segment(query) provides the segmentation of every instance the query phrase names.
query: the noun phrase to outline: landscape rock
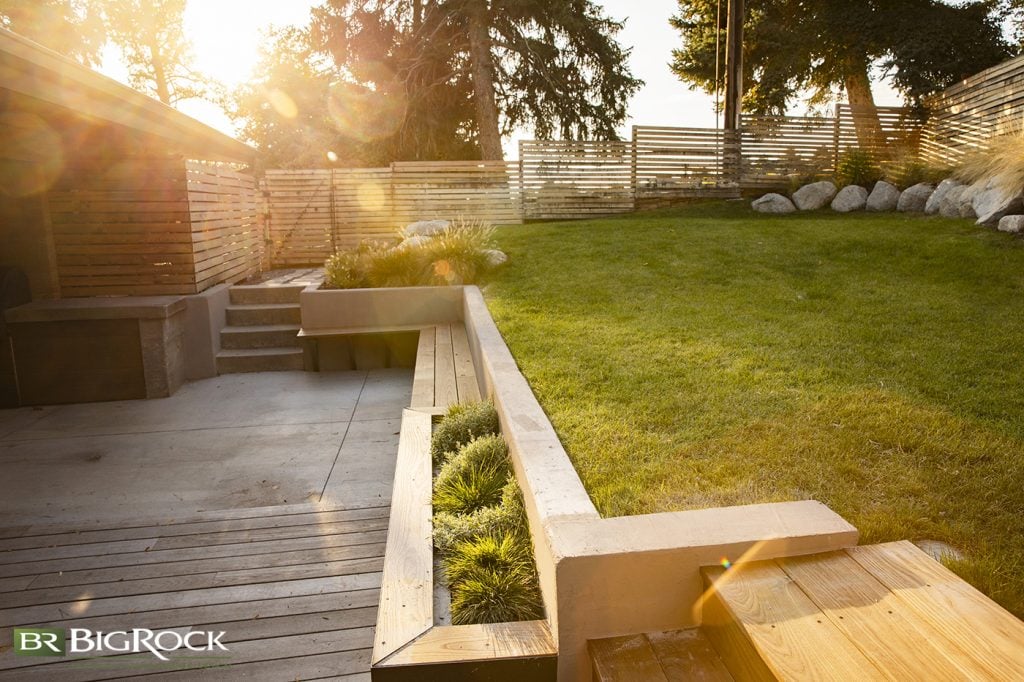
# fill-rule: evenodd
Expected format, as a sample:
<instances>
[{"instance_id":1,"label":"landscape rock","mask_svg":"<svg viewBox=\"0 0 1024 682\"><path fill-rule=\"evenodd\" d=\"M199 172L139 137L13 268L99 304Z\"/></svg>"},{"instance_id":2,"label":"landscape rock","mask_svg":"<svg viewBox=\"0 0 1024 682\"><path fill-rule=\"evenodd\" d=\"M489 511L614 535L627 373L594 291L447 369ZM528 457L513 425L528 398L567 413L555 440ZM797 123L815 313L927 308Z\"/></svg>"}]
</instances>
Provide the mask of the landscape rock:
<instances>
[{"instance_id":1,"label":"landscape rock","mask_svg":"<svg viewBox=\"0 0 1024 682\"><path fill-rule=\"evenodd\" d=\"M896 210L900 195L900 190L894 185L885 181L878 181L875 185L868 197L866 203L866 210L874 212L883 212Z\"/></svg>"},{"instance_id":2,"label":"landscape rock","mask_svg":"<svg viewBox=\"0 0 1024 682\"><path fill-rule=\"evenodd\" d=\"M834 211L843 213L862 210L865 208L868 195L868 191L863 187L855 185L849 185L839 191L831 203L831 207Z\"/></svg>"},{"instance_id":3,"label":"landscape rock","mask_svg":"<svg viewBox=\"0 0 1024 682\"><path fill-rule=\"evenodd\" d=\"M796 208L793 203L788 198L776 193L769 193L753 201L751 205L754 210L761 213L778 214L782 214L795 212Z\"/></svg>"},{"instance_id":4,"label":"landscape rock","mask_svg":"<svg viewBox=\"0 0 1024 682\"><path fill-rule=\"evenodd\" d=\"M925 208L925 213L933 215L940 213L941 203L951 190L962 185L959 181L952 178L949 178L939 183L935 190L928 199Z\"/></svg>"},{"instance_id":5,"label":"landscape rock","mask_svg":"<svg viewBox=\"0 0 1024 682\"><path fill-rule=\"evenodd\" d=\"M943 217L960 218L960 202L961 196L966 190L968 186L960 185L949 189L940 201L939 212Z\"/></svg>"},{"instance_id":6,"label":"landscape rock","mask_svg":"<svg viewBox=\"0 0 1024 682\"><path fill-rule=\"evenodd\" d=\"M496 268L508 262L508 256L502 251L495 249L485 249L483 252L487 260L488 265L492 268Z\"/></svg>"},{"instance_id":7,"label":"landscape rock","mask_svg":"<svg viewBox=\"0 0 1024 682\"><path fill-rule=\"evenodd\" d=\"M977 217L973 207L973 201L975 196L985 189L985 182L977 182L967 187L961 194L959 200L959 216L962 218L968 218L973 219Z\"/></svg>"},{"instance_id":8,"label":"landscape rock","mask_svg":"<svg viewBox=\"0 0 1024 682\"><path fill-rule=\"evenodd\" d=\"M985 188L973 196L972 207L977 217L977 225L996 225L1004 215L1020 213L1024 208L1024 200L1019 187L1008 188L1002 183L991 181L986 184Z\"/></svg>"},{"instance_id":9,"label":"landscape rock","mask_svg":"<svg viewBox=\"0 0 1024 682\"><path fill-rule=\"evenodd\" d=\"M1024 232L1024 215L1007 215L1000 219L998 225L998 230L1004 232L1018 234Z\"/></svg>"},{"instance_id":10,"label":"landscape rock","mask_svg":"<svg viewBox=\"0 0 1024 682\"><path fill-rule=\"evenodd\" d=\"M910 187L901 193L897 205L898 212L911 212L918 213L925 212L926 206L928 201L936 189L931 183L920 183Z\"/></svg>"},{"instance_id":11,"label":"landscape rock","mask_svg":"<svg viewBox=\"0 0 1024 682\"><path fill-rule=\"evenodd\" d=\"M399 244L397 248L418 248L431 241L430 237L422 235L414 235L405 239Z\"/></svg>"},{"instance_id":12,"label":"landscape rock","mask_svg":"<svg viewBox=\"0 0 1024 682\"><path fill-rule=\"evenodd\" d=\"M827 180L812 183L804 186L793 193L792 201L796 208L803 211L814 210L820 209L828 205L837 194L837 188L835 184Z\"/></svg>"},{"instance_id":13,"label":"landscape rock","mask_svg":"<svg viewBox=\"0 0 1024 682\"><path fill-rule=\"evenodd\" d=\"M405 237L422 236L433 236L443 231L449 227L451 223L447 220L429 220L414 222L406 226L402 233Z\"/></svg>"}]
</instances>

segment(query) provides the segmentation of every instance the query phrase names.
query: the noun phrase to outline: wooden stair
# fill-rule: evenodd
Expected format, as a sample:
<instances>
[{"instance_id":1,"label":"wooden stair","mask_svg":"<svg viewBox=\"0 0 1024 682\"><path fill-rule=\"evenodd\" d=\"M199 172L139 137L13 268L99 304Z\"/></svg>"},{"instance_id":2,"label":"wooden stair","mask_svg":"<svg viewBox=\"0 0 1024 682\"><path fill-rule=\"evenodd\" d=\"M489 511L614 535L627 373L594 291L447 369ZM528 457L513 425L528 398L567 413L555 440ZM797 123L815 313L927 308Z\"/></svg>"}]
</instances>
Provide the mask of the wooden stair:
<instances>
[{"instance_id":1,"label":"wooden stair","mask_svg":"<svg viewBox=\"0 0 1024 682\"><path fill-rule=\"evenodd\" d=\"M595 680L653 680L724 679L720 663L735 680L1024 680L1024 624L911 543L897 542L813 555L702 569L706 588L701 632L686 631L688 646L677 644L680 650L695 651L691 658L699 673L664 664L665 656L653 642L661 642L667 634L590 642ZM705 636L718 657L712 657L701 643Z\"/></svg>"}]
</instances>

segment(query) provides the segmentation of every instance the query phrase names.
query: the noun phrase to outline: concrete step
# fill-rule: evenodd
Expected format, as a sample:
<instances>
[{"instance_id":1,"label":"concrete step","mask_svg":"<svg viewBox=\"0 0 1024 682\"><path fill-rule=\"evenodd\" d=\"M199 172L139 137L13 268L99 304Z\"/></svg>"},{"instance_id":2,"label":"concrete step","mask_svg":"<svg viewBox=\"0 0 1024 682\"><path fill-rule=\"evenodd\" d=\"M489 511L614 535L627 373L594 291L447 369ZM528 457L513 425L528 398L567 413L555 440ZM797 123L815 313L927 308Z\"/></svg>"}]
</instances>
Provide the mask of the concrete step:
<instances>
[{"instance_id":1,"label":"concrete step","mask_svg":"<svg viewBox=\"0 0 1024 682\"><path fill-rule=\"evenodd\" d=\"M289 348L301 347L301 343L297 337L300 327L296 325L253 325L249 326L228 326L222 329L220 334L221 348L226 349Z\"/></svg>"},{"instance_id":2,"label":"concrete step","mask_svg":"<svg viewBox=\"0 0 1024 682\"><path fill-rule=\"evenodd\" d=\"M266 348L262 349L221 350L216 357L218 374L276 371L301 371L304 367L302 350L293 348Z\"/></svg>"},{"instance_id":3,"label":"concrete step","mask_svg":"<svg viewBox=\"0 0 1024 682\"><path fill-rule=\"evenodd\" d=\"M297 325L301 324L301 310L299 304L246 304L244 305L229 305L226 310L227 326Z\"/></svg>"},{"instance_id":4,"label":"concrete step","mask_svg":"<svg viewBox=\"0 0 1024 682\"><path fill-rule=\"evenodd\" d=\"M234 285L229 290L230 302L234 305L253 305L264 304L299 303L301 291L308 285L304 284L256 285Z\"/></svg>"}]
</instances>

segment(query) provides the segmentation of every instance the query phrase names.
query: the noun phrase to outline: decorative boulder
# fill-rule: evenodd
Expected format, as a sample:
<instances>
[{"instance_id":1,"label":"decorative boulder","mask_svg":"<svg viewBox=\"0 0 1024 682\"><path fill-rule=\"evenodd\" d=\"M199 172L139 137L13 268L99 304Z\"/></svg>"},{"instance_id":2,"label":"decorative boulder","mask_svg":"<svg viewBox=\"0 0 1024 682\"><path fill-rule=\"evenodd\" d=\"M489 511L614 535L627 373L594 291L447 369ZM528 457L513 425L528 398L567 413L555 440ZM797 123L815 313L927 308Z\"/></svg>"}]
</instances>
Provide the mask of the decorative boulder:
<instances>
[{"instance_id":1,"label":"decorative boulder","mask_svg":"<svg viewBox=\"0 0 1024 682\"><path fill-rule=\"evenodd\" d=\"M795 212L796 208L793 203L788 198L776 193L769 193L753 201L751 205L754 210L761 213L778 214L782 214Z\"/></svg>"},{"instance_id":2,"label":"decorative boulder","mask_svg":"<svg viewBox=\"0 0 1024 682\"><path fill-rule=\"evenodd\" d=\"M839 191L831 203L831 207L834 211L843 213L864 210L869 192L863 187L855 185L851 185L845 187Z\"/></svg>"},{"instance_id":3,"label":"decorative boulder","mask_svg":"<svg viewBox=\"0 0 1024 682\"><path fill-rule=\"evenodd\" d=\"M965 188L963 192L960 194L958 206L959 217L973 219L977 217L973 207L973 203L974 197L984 189L984 182L977 182Z\"/></svg>"},{"instance_id":4,"label":"decorative boulder","mask_svg":"<svg viewBox=\"0 0 1024 682\"><path fill-rule=\"evenodd\" d=\"M999 220L998 227L999 231L1017 234L1024 232L1024 215L1008 215L1003 217Z\"/></svg>"},{"instance_id":5,"label":"decorative boulder","mask_svg":"<svg viewBox=\"0 0 1024 682\"><path fill-rule=\"evenodd\" d=\"M488 249L483 251L487 261L487 264L492 268L496 268L508 262L508 256L502 251L495 249Z\"/></svg>"},{"instance_id":6,"label":"decorative boulder","mask_svg":"<svg viewBox=\"0 0 1024 682\"><path fill-rule=\"evenodd\" d=\"M961 185L950 188L940 201L939 212L943 217L960 218L960 202L962 194L967 190L967 185Z\"/></svg>"},{"instance_id":7,"label":"decorative boulder","mask_svg":"<svg viewBox=\"0 0 1024 682\"><path fill-rule=\"evenodd\" d=\"M443 231L449 227L451 223L447 220L429 220L427 221L418 221L410 224L405 227L402 233L405 237L422 236L430 237Z\"/></svg>"},{"instance_id":8,"label":"decorative boulder","mask_svg":"<svg viewBox=\"0 0 1024 682\"><path fill-rule=\"evenodd\" d=\"M883 212L896 210L900 195L900 190L894 185L885 181L878 181L875 185L868 197L866 203L866 210L874 212Z\"/></svg>"},{"instance_id":9,"label":"decorative boulder","mask_svg":"<svg viewBox=\"0 0 1024 682\"><path fill-rule=\"evenodd\" d=\"M928 183L920 183L910 187L901 193L897 205L898 212L913 212L917 213L924 212L928 201L935 190L934 186Z\"/></svg>"},{"instance_id":10,"label":"decorative boulder","mask_svg":"<svg viewBox=\"0 0 1024 682\"><path fill-rule=\"evenodd\" d=\"M926 214L934 215L940 213L941 204L945 196L953 189L963 185L959 181L950 178L940 182L926 202L925 211Z\"/></svg>"},{"instance_id":11,"label":"decorative boulder","mask_svg":"<svg viewBox=\"0 0 1024 682\"><path fill-rule=\"evenodd\" d=\"M996 225L1004 215L1019 213L1024 207L1024 200L1021 195L1021 190L1018 186L1011 189L996 181L991 181L986 184L985 188L973 196L972 207L977 217L977 225Z\"/></svg>"},{"instance_id":12,"label":"decorative boulder","mask_svg":"<svg viewBox=\"0 0 1024 682\"><path fill-rule=\"evenodd\" d=\"M803 186L793 193L792 200L794 205L800 210L804 211L820 209L828 205L837 194L837 189L834 183L830 181L820 181Z\"/></svg>"},{"instance_id":13,"label":"decorative boulder","mask_svg":"<svg viewBox=\"0 0 1024 682\"><path fill-rule=\"evenodd\" d=\"M397 248L403 249L406 248L418 248L431 241L430 237L422 235L417 235L408 237L398 244Z\"/></svg>"}]
</instances>

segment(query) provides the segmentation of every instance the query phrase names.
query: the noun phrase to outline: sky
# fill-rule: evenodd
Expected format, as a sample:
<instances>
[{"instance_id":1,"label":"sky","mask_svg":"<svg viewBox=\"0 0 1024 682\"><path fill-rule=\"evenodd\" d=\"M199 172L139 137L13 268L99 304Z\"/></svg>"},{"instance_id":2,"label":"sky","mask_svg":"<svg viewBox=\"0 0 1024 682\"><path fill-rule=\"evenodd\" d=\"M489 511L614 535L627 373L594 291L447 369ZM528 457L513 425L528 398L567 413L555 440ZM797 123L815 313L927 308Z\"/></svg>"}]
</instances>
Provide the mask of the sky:
<instances>
[{"instance_id":1,"label":"sky","mask_svg":"<svg viewBox=\"0 0 1024 682\"><path fill-rule=\"evenodd\" d=\"M627 138L632 124L692 127L715 127L714 102L711 96L691 90L672 74L668 66L673 48L679 44L679 34L669 26L668 19L678 8L677 0L596 0L612 18L625 21L625 27L618 37L621 44L631 48L630 63L633 74L645 81L645 86L630 100L627 119L619 134ZM263 31L271 26L305 25L310 7L320 3L308 0L192 0L186 6L184 33L192 42L197 68L231 89L248 79L257 61ZM228 134L235 134L234 126L217 105L193 100L179 103L180 110ZM122 81L127 78L115 47L107 47L101 71ZM880 85L876 90L876 102L881 105L900 104L899 95ZM529 131L523 131L505 142L506 156L515 160L517 139L531 137Z\"/></svg>"}]
</instances>

